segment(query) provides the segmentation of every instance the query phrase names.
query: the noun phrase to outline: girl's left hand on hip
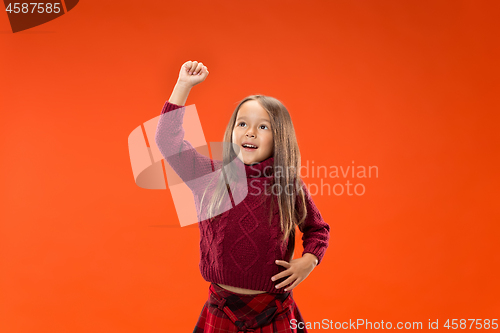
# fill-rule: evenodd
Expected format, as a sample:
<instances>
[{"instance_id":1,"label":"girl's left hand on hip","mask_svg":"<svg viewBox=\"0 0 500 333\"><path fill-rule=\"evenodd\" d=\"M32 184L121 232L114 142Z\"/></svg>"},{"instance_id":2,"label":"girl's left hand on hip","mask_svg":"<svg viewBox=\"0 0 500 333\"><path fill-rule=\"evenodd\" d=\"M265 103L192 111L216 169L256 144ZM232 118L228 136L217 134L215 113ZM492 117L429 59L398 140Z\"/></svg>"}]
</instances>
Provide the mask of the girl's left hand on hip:
<instances>
[{"instance_id":1,"label":"girl's left hand on hip","mask_svg":"<svg viewBox=\"0 0 500 333\"><path fill-rule=\"evenodd\" d=\"M293 259L289 262L282 260L275 260L276 264L288 268L285 270L275 275L270 279L273 281L277 280L286 276L290 277L275 286L278 289L288 285L292 282L291 286L287 287L284 291L289 291L293 289L305 279L312 271L315 267L317 263L317 257L311 254L307 253L302 257L297 259Z\"/></svg>"}]
</instances>

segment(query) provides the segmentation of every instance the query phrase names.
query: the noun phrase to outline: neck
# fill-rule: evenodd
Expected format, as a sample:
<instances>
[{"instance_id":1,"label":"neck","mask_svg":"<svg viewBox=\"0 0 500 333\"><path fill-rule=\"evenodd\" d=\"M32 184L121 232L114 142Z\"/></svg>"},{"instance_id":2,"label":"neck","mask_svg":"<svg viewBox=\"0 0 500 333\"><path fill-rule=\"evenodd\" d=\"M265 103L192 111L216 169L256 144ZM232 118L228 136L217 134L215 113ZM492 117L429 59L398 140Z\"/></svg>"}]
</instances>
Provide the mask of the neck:
<instances>
[{"instance_id":1,"label":"neck","mask_svg":"<svg viewBox=\"0 0 500 333\"><path fill-rule=\"evenodd\" d=\"M273 175L274 159L273 155L271 157L259 162L255 162L250 164L246 164L244 165L247 176L247 178L253 178L268 177Z\"/></svg>"}]
</instances>

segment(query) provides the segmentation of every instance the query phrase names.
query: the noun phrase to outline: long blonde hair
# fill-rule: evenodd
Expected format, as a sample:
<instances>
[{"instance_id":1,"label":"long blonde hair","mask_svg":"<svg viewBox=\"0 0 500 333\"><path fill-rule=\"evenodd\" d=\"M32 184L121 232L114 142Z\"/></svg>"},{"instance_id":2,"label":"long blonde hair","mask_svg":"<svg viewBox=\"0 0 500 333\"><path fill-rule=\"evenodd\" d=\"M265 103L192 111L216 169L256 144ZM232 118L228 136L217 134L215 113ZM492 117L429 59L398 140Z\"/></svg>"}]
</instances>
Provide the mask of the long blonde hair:
<instances>
[{"instance_id":1,"label":"long blonde hair","mask_svg":"<svg viewBox=\"0 0 500 333\"><path fill-rule=\"evenodd\" d=\"M238 112L242 104L250 100L257 100L269 115L273 133L274 149L274 159L272 184L269 188L269 193L275 185L281 190L276 194L279 208L280 224L283 235L282 242L294 235L296 225L300 225L304 222L307 212L305 201L305 196L299 171L301 163L301 157L292 121L289 112L281 102L275 98L263 95L250 95L241 100L233 112L225 131L223 142L223 166L226 166L237 157L232 147L232 135ZM215 189L207 206L207 215L213 217L220 208L221 203L228 192L230 182L236 179L236 175L230 170L225 170L222 166L221 170L224 177L219 177ZM273 217L274 200L271 200L269 224ZM207 192L206 188L200 203L201 211ZM280 177L275 177L277 169L281 169ZM292 185L292 192L288 189L290 184ZM298 199L297 209L294 208Z\"/></svg>"}]
</instances>

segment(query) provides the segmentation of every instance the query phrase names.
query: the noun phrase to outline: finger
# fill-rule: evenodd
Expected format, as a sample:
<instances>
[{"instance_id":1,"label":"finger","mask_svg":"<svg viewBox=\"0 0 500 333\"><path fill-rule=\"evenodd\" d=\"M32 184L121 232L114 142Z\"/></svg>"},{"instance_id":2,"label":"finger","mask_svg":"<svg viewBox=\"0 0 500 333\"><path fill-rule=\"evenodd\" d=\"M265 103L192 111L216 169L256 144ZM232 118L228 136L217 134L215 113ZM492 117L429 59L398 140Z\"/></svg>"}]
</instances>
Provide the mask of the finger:
<instances>
[{"instance_id":1,"label":"finger","mask_svg":"<svg viewBox=\"0 0 500 333\"><path fill-rule=\"evenodd\" d=\"M193 61L191 67L190 73L188 74L192 74L196 68L198 64L198 63L197 61Z\"/></svg>"},{"instance_id":2,"label":"finger","mask_svg":"<svg viewBox=\"0 0 500 333\"><path fill-rule=\"evenodd\" d=\"M200 75L201 71L201 70L203 67L203 65L201 61L200 64L199 62L194 72L195 75Z\"/></svg>"},{"instance_id":3,"label":"finger","mask_svg":"<svg viewBox=\"0 0 500 333\"><path fill-rule=\"evenodd\" d=\"M287 262L282 260L276 260L275 263L282 266L287 268L291 267L290 263Z\"/></svg>"},{"instance_id":4,"label":"finger","mask_svg":"<svg viewBox=\"0 0 500 333\"><path fill-rule=\"evenodd\" d=\"M297 276L293 275L289 277L289 278L282 282L276 285L276 288L280 288L288 285L295 281L297 278Z\"/></svg>"},{"instance_id":5,"label":"finger","mask_svg":"<svg viewBox=\"0 0 500 333\"><path fill-rule=\"evenodd\" d=\"M199 74L201 75L204 74L208 74L208 70L206 66L203 66Z\"/></svg>"},{"instance_id":6,"label":"finger","mask_svg":"<svg viewBox=\"0 0 500 333\"><path fill-rule=\"evenodd\" d=\"M189 74L191 67L192 63L191 61L187 61L184 65L184 66Z\"/></svg>"},{"instance_id":7,"label":"finger","mask_svg":"<svg viewBox=\"0 0 500 333\"><path fill-rule=\"evenodd\" d=\"M303 280L299 278L291 285L291 286L284 289L285 291L289 291L293 289L300 284Z\"/></svg>"},{"instance_id":8,"label":"finger","mask_svg":"<svg viewBox=\"0 0 500 333\"><path fill-rule=\"evenodd\" d=\"M272 281L276 281L277 280L290 275L293 274L291 271L287 270L284 271L277 274L271 278Z\"/></svg>"}]
</instances>

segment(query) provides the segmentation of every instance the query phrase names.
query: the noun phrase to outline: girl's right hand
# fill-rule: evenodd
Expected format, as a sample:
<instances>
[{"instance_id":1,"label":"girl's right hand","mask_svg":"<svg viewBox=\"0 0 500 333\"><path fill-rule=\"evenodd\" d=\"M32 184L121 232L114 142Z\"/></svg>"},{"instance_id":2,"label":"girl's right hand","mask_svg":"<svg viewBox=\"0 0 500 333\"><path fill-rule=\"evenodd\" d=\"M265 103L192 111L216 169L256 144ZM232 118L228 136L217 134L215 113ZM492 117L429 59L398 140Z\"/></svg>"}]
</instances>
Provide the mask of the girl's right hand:
<instances>
[{"instance_id":1,"label":"girl's right hand","mask_svg":"<svg viewBox=\"0 0 500 333\"><path fill-rule=\"evenodd\" d=\"M182 65L179 76L178 82L186 85L192 87L204 81L209 74L208 70L206 66L204 66L202 62L192 61L187 61Z\"/></svg>"}]
</instances>

